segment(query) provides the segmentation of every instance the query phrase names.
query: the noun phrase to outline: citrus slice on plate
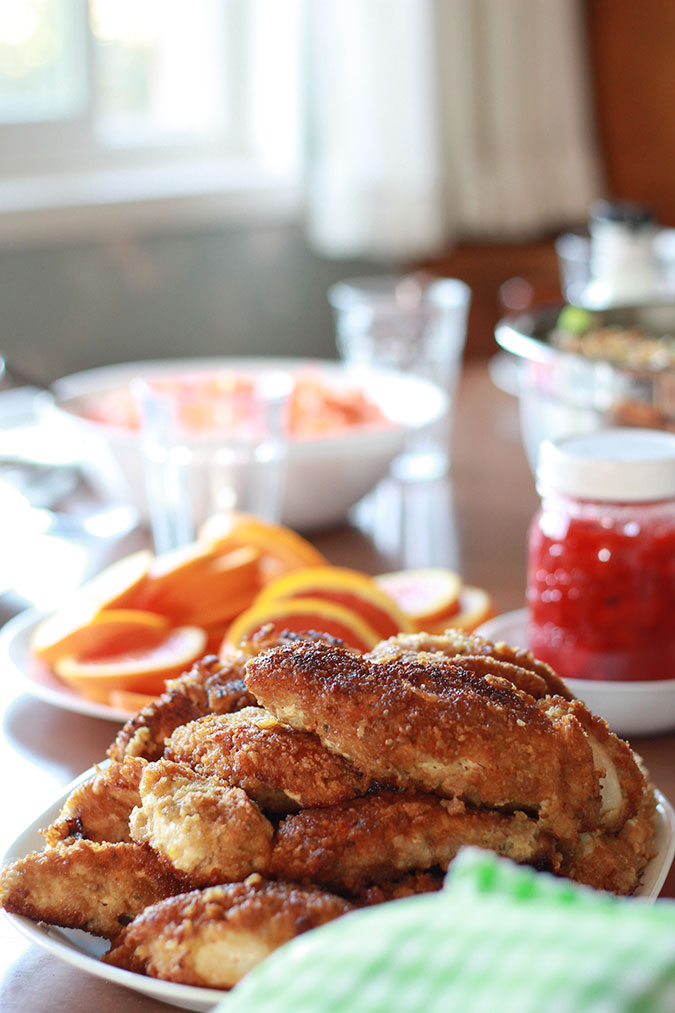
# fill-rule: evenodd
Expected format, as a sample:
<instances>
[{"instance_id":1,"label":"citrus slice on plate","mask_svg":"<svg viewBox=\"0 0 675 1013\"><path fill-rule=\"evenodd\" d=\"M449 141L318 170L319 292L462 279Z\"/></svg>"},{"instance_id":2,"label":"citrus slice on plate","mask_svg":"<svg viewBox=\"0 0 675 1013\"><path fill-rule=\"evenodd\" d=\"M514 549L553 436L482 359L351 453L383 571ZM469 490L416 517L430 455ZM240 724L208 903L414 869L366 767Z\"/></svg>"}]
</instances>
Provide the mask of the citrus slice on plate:
<instances>
[{"instance_id":1,"label":"citrus slice on plate","mask_svg":"<svg viewBox=\"0 0 675 1013\"><path fill-rule=\"evenodd\" d=\"M356 613L368 623L382 640L401 632L412 632L414 627L392 598L379 587L373 578L359 571L343 567L327 566L314 566L293 571L278 578L265 586L256 600L256 605L280 599L317 598L346 606Z\"/></svg>"},{"instance_id":2,"label":"citrus slice on plate","mask_svg":"<svg viewBox=\"0 0 675 1013\"><path fill-rule=\"evenodd\" d=\"M130 650L142 645L168 629L169 624L166 618L155 613L134 609L106 609L97 611L95 606L82 603L55 613L43 620L36 628L31 640L31 651L48 665L52 665L63 656Z\"/></svg>"},{"instance_id":3,"label":"citrus slice on plate","mask_svg":"<svg viewBox=\"0 0 675 1013\"><path fill-rule=\"evenodd\" d=\"M416 630L424 630L428 624L440 621L457 613L460 608L460 596L462 588L462 579L456 572L443 568L424 568L398 571L378 575L374 579L379 588L394 600L402 612L406 614Z\"/></svg>"},{"instance_id":4,"label":"citrus slice on plate","mask_svg":"<svg viewBox=\"0 0 675 1013\"><path fill-rule=\"evenodd\" d=\"M192 665L203 654L207 638L205 631L197 627L185 626L169 629L150 638L145 645L129 651L102 655L70 655L57 659L53 667L56 675L74 689L90 699L108 703L110 690L119 690L156 696L162 692L166 680L177 677Z\"/></svg>"},{"instance_id":5,"label":"citrus slice on plate","mask_svg":"<svg viewBox=\"0 0 675 1013\"><path fill-rule=\"evenodd\" d=\"M171 568L163 557L158 557L158 567L151 567L143 592L144 607L162 614L183 625L207 625L213 622L230 619L249 605L261 587L260 550L252 546L225 549L207 545L202 552L195 551L174 557L177 565Z\"/></svg>"},{"instance_id":6,"label":"citrus slice on plate","mask_svg":"<svg viewBox=\"0 0 675 1013\"><path fill-rule=\"evenodd\" d=\"M263 627L268 626L276 633L288 632L305 633L312 631L326 633L363 652L370 650L381 639L376 631L354 611L335 602L312 598L289 598L272 600L254 605L239 616L230 626L221 649L222 653L248 639Z\"/></svg>"},{"instance_id":7,"label":"citrus slice on plate","mask_svg":"<svg viewBox=\"0 0 675 1013\"><path fill-rule=\"evenodd\" d=\"M291 529L248 514L234 512L213 515L204 522L198 534L199 540L213 541L220 545L221 549L245 545L257 547L263 555L263 569L270 578L300 567L325 565L327 560L311 543Z\"/></svg>"},{"instance_id":8,"label":"citrus slice on plate","mask_svg":"<svg viewBox=\"0 0 675 1013\"><path fill-rule=\"evenodd\" d=\"M481 588L464 585L460 597L460 610L450 617L430 626L425 632L442 632L448 628L456 628L467 632L471 632L494 615L495 611L493 599L488 592Z\"/></svg>"}]
</instances>

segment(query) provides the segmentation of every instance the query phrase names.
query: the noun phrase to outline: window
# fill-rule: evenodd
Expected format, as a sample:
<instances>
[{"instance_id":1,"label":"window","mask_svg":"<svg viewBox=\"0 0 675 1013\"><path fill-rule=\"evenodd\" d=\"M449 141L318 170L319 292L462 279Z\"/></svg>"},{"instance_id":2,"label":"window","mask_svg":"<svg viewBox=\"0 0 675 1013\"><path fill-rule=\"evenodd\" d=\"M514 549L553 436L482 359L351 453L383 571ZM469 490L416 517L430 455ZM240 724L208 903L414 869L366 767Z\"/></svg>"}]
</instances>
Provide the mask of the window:
<instances>
[{"instance_id":1,"label":"window","mask_svg":"<svg viewBox=\"0 0 675 1013\"><path fill-rule=\"evenodd\" d=\"M106 0L5 0L0 6L0 206L6 218L44 209L93 208L106 204L129 206L142 201L198 199L244 189L290 189L298 178L299 0Z\"/></svg>"}]
</instances>

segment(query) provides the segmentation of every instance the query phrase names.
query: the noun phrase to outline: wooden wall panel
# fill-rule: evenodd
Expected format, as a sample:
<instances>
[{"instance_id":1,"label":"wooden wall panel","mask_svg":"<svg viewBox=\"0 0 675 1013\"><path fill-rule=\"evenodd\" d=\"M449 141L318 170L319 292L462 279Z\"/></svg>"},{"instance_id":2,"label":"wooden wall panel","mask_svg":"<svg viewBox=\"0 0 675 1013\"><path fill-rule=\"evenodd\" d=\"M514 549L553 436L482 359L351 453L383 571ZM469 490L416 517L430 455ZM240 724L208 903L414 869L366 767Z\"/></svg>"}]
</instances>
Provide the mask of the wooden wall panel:
<instances>
[{"instance_id":1,"label":"wooden wall panel","mask_svg":"<svg viewBox=\"0 0 675 1013\"><path fill-rule=\"evenodd\" d=\"M616 197L638 201L650 207L663 224L675 226L675 2L671 0L587 0L591 72L594 85L596 124L609 192Z\"/></svg>"}]
</instances>

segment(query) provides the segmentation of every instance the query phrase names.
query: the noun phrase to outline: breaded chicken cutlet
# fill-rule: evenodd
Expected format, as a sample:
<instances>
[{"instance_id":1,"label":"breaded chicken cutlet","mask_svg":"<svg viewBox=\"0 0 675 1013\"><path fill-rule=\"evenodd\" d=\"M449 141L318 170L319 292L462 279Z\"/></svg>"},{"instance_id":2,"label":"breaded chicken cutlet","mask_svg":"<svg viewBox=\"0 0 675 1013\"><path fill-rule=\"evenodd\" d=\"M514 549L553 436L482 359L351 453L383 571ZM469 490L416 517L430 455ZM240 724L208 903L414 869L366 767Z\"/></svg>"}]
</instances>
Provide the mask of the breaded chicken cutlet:
<instances>
[{"instance_id":1,"label":"breaded chicken cutlet","mask_svg":"<svg viewBox=\"0 0 675 1013\"><path fill-rule=\"evenodd\" d=\"M242 788L263 808L274 812L287 813L299 808L316 805L329 806L366 793L371 781L355 768L348 760L336 753L328 751L317 736L291 728L260 707L246 707L233 714L212 714L177 728L165 744L165 756L189 764L199 773L218 777Z\"/></svg>"},{"instance_id":2,"label":"breaded chicken cutlet","mask_svg":"<svg viewBox=\"0 0 675 1013\"><path fill-rule=\"evenodd\" d=\"M192 984L227 988L274 948L298 933L358 907L439 889L449 863L462 845L476 845L603 890L631 894L654 851L655 796L633 751L571 694L553 671L528 652L451 630L446 635L404 634L382 642L364 656L321 634L272 634L268 629L222 660L207 658L169 686L165 696L126 725L109 751L114 759L71 795L56 822L45 831L47 848L6 868L0 881L2 905L36 919L87 928L114 940L107 961L131 970Z\"/></svg>"},{"instance_id":3,"label":"breaded chicken cutlet","mask_svg":"<svg viewBox=\"0 0 675 1013\"><path fill-rule=\"evenodd\" d=\"M243 665L248 655L234 653L224 662L214 656L208 656L195 663L191 669L177 679L167 682L165 691L158 700L146 706L125 724L108 750L108 756L115 761L121 761L129 755L151 760L157 760L163 755L165 739L179 726L210 713L230 713L247 706L255 705L255 699L246 688L242 679Z\"/></svg>"},{"instance_id":4,"label":"breaded chicken cutlet","mask_svg":"<svg viewBox=\"0 0 675 1013\"><path fill-rule=\"evenodd\" d=\"M106 963L140 973L185 984L225 989L230 988L272 951L302 933L317 927L349 912L352 906L344 900L321 891L302 888L291 884L267 882L259 876L253 876L242 882L188 893L152 906L124 930L103 958Z\"/></svg>"},{"instance_id":5,"label":"breaded chicken cutlet","mask_svg":"<svg viewBox=\"0 0 675 1013\"><path fill-rule=\"evenodd\" d=\"M272 847L273 827L246 792L214 777L199 777L189 766L164 759L147 765L139 786L140 804L132 811L129 821L130 836L138 843L146 843L177 875L186 877L191 886L204 886L240 880L253 873L267 869Z\"/></svg>"},{"instance_id":6,"label":"breaded chicken cutlet","mask_svg":"<svg viewBox=\"0 0 675 1013\"><path fill-rule=\"evenodd\" d=\"M545 700L538 701L500 676L477 675L463 663L429 654L407 655L400 659L375 662L328 644L305 643L276 647L246 662L245 682L262 705L291 727L316 734L327 748L351 760L357 768L378 782L460 798L471 805L507 811L521 810L537 816L549 831L564 839L596 826L601 805L600 786L590 746L580 723L546 713Z\"/></svg>"},{"instance_id":7,"label":"breaded chicken cutlet","mask_svg":"<svg viewBox=\"0 0 675 1013\"><path fill-rule=\"evenodd\" d=\"M460 802L440 798L435 795L383 790L375 794L326 808L308 808L283 820L277 831L268 869L273 878L314 884L353 897L371 886L390 882L412 872L437 868L445 870L462 845L475 845L493 850L515 861L557 871L561 860L554 840L533 820L521 813L510 815L489 811L470 811Z\"/></svg>"},{"instance_id":8,"label":"breaded chicken cutlet","mask_svg":"<svg viewBox=\"0 0 675 1013\"><path fill-rule=\"evenodd\" d=\"M133 843L100 843L81 840L68 844L60 844L29 855L5 867L0 873L0 901L5 910L36 920L64 927L80 929L111 940L145 908L159 900L176 894L185 889L185 883L172 874L150 848Z\"/></svg>"}]
</instances>

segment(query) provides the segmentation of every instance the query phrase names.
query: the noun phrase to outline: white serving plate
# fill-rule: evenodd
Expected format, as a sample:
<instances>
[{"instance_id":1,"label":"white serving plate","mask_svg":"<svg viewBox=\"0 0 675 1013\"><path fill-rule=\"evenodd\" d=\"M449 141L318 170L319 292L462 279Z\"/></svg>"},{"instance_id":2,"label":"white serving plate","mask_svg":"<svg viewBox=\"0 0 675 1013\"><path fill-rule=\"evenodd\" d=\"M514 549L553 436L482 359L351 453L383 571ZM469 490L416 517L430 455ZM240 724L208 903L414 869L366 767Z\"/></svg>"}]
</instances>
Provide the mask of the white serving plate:
<instances>
[{"instance_id":1,"label":"white serving plate","mask_svg":"<svg viewBox=\"0 0 675 1013\"><path fill-rule=\"evenodd\" d=\"M624 736L652 735L666 732L675 729L675 679L625 682L602 682L598 681L566 679L566 683L574 695L585 703L592 712L604 718L615 733ZM500 615L485 622L474 632L494 642L503 641L513 646L527 648L527 609L520 609Z\"/></svg>"},{"instance_id":2,"label":"white serving plate","mask_svg":"<svg viewBox=\"0 0 675 1013\"><path fill-rule=\"evenodd\" d=\"M3 680L15 679L27 693L54 706L73 712L122 723L132 716L131 712L89 700L78 694L55 676L47 666L32 655L30 645L32 634L44 615L31 609L21 613L6 623L0 632L0 669Z\"/></svg>"},{"instance_id":3,"label":"white serving plate","mask_svg":"<svg viewBox=\"0 0 675 1013\"><path fill-rule=\"evenodd\" d=\"M448 396L439 386L416 377L381 369L352 366L331 360L308 360L289 358L219 358L207 359L155 360L102 367L62 377L53 384L54 397L43 396L43 412L49 424L60 426L64 440L79 445L81 465L99 494L114 501L130 503L146 520L148 514L139 435L132 431L84 418L75 412L77 405L101 393L128 385L132 379L229 370L250 373L276 371L314 374L336 389L361 389L379 407L388 423L382 426L357 427L324 438L290 439L287 443L286 471L282 523L303 531L343 522L348 510L385 477L393 460L402 452L409 434L439 421L448 412Z\"/></svg>"},{"instance_id":4,"label":"white serving plate","mask_svg":"<svg viewBox=\"0 0 675 1013\"><path fill-rule=\"evenodd\" d=\"M229 994L225 991L184 985L163 981L110 966L101 962L100 957L110 944L82 931L58 928L2 911L23 935L55 957L83 971L184 1009L208 1012ZM652 859L645 871L642 884L634 895L648 901L656 899L665 880L675 855L675 811L662 794L657 791L656 840L657 855ZM92 767L70 783L48 809L18 836L3 858L3 863L11 862L44 847L44 839L39 831L56 819L64 803L75 787L94 775L96 768Z\"/></svg>"}]
</instances>

